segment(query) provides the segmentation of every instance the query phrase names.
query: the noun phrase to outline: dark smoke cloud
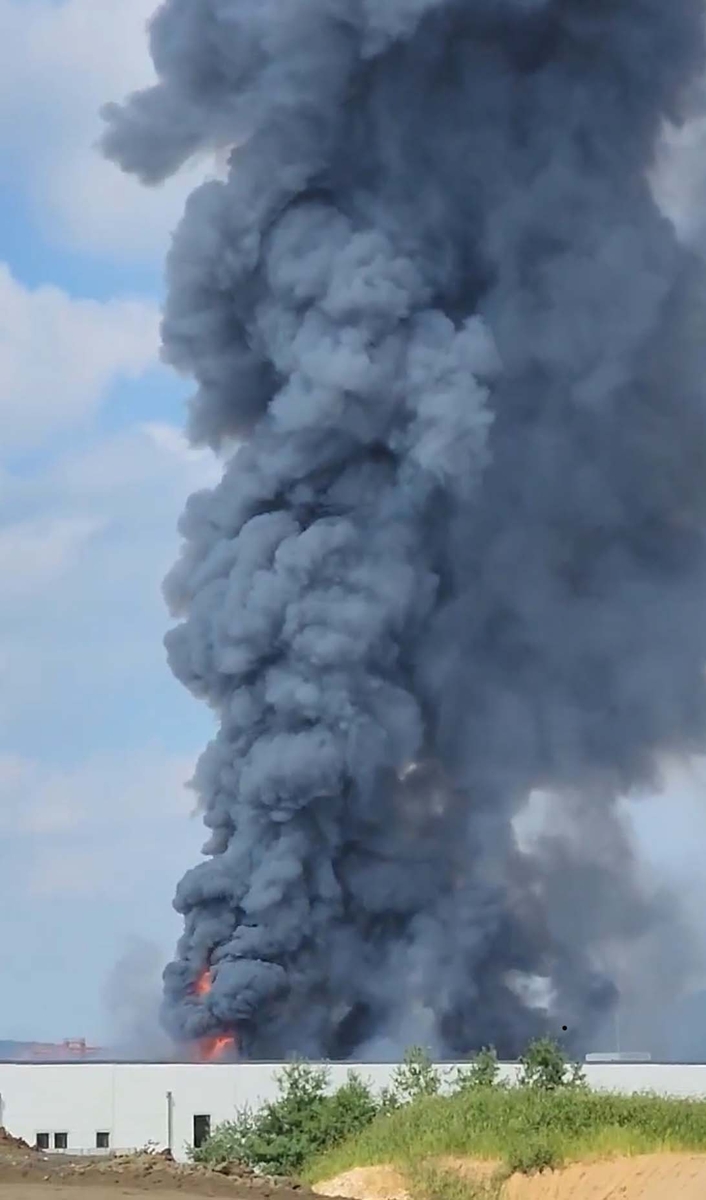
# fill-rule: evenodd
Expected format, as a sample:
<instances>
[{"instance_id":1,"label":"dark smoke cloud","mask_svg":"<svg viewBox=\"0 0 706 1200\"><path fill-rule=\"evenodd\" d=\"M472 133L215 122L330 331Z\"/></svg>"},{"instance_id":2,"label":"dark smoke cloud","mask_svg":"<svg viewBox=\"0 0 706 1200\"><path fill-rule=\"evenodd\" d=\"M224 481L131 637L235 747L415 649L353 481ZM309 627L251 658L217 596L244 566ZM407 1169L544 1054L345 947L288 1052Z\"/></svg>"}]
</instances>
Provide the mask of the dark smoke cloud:
<instances>
[{"instance_id":1,"label":"dark smoke cloud","mask_svg":"<svg viewBox=\"0 0 706 1200\"><path fill-rule=\"evenodd\" d=\"M193 193L169 255L164 358L197 380L190 434L229 455L220 485L190 498L181 526L185 549L165 588L178 624L166 637L172 671L218 713L219 729L195 775L210 836L206 861L186 875L176 893L186 930L165 976L165 1022L178 1040L236 1030L250 1055L370 1053L420 1029L439 1053L460 1054L488 1040L512 1055L532 1034L567 1023L572 1046L585 1047L618 995L608 967L614 953L663 923L670 906L645 886L621 822L618 797L652 781L661 754L685 755L704 745L706 435L703 268L656 206L648 181L663 125L686 117L689 86L705 63L702 0L166 0L149 28L159 84L106 111L105 152L147 183L158 183L199 150L231 146L228 176ZM512 822L539 788L559 796L561 818L553 835L522 849ZM532 1003L525 984L539 975L553 993L548 1013ZM193 982L210 963L214 987L198 997Z\"/></svg>"}]
</instances>

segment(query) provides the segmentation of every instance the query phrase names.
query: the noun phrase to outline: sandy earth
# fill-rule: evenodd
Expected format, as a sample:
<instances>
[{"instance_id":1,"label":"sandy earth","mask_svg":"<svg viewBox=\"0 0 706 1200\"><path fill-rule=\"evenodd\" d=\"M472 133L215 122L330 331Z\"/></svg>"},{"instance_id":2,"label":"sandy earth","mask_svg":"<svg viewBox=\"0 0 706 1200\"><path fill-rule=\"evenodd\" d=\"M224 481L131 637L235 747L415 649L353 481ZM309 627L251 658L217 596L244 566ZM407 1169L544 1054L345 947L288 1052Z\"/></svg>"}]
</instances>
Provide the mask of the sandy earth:
<instances>
[{"instance_id":1,"label":"sandy earth","mask_svg":"<svg viewBox=\"0 0 706 1200\"><path fill-rule=\"evenodd\" d=\"M574 1164L560 1171L537 1174L533 1176L515 1175L504 1184L501 1193L502 1200L706 1200L706 1155L672 1154L615 1158L608 1161ZM316 1185L313 1191L328 1197L340 1196L352 1200L410 1200L404 1175L390 1165L355 1169ZM493 1171L493 1164L475 1163L471 1160L444 1160L439 1165L456 1170L471 1181L488 1180Z\"/></svg>"},{"instance_id":2,"label":"sandy earth","mask_svg":"<svg viewBox=\"0 0 706 1200\"><path fill-rule=\"evenodd\" d=\"M391 1165L354 1168L333 1178L314 1185L313 1190L319 1195L327 1197L340 1197L346 1200L410 1200L404 1175Z\"/></svg>"}]
</instances>

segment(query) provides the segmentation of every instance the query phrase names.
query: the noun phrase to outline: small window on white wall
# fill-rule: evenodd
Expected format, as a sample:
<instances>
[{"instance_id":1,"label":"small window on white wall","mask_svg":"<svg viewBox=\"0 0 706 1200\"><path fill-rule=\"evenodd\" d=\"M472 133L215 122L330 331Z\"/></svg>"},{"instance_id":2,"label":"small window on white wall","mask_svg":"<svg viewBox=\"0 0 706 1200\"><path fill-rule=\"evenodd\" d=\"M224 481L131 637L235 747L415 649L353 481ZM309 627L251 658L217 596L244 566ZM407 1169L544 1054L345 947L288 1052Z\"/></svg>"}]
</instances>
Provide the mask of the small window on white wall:
<instances>
[{"instance_id":1,"label":"small window on white wall","mask_svg":"<svg viewBox=\"0 0 706 1200\"><path fill-rule=\"evenodd\" d=\"M38 1132L36 1136L35 1144L38 1150L48 1150L50 1145L50 1136L49 1132Z\"/></svg>"},{"instance_id":2,"label":"small window on white wall","mask_svg":"<svg viewBox=\"0 0 706 1200\"><path fill-rule=\"evenodd\" d=\"M211 1120L210 1115L204 1114L198 1114L193 1116L193 1145L194 1149L199 1149L208 1140L210 1133Z\"/></svg>"},{"instance_id":3,"label":"small window on white wall","mask_svg":"<svg viewBox=\"0 0 706 1200\"><path fill-rule=\"evenodd\" d=\"M110 1135L108 1131L98 1131L96 1134L96 1149L108 1150L110 1146Z\"/></svg>"},{"instance_id":4,"label":"small window on white wall","mask_svg":"<svg viewBox=\"0 0 706 1200\"><path fill-rule=\"evenodd\" d=\"M68 1147L68 1132L54 1132L54 1150L66 1150Z\"/></svg>"}]
</instances>

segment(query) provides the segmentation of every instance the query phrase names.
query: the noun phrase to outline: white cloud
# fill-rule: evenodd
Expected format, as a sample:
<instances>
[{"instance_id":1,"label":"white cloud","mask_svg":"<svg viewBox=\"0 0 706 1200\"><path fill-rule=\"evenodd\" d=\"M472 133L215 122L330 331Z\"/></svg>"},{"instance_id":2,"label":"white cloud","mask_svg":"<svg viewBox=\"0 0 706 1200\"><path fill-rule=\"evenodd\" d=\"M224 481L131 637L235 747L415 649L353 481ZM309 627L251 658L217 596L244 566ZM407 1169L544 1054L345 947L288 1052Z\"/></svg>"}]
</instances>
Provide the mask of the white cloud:
<instances>
[{"instance_id":1,"label":"white cloud","mask_svg":"<svg viewBox=\"0 0 706 1200\"><path fill-rule=\"evenodd\" d=\"M100 837L127 829L130 833L142 821L148 826L150 822L177 817L185 820L194 809L194 796L186 787L195 767L193 755L170 754L160 747L147 747L130 754L112 752L92 754L71 766L53 766L15 754L0 754L0 826L5 837L21 837L41 849L52 850L46 835L61 834L84 838L93 832Z\"/></svg>"},{"instance_id":2,"label":"white cloud","mask_svg":"<svg viewBox=\"0 0 706 1200\"><path fill-rule=\"evenodd\" d=\"M190 491L214 482L221 476L218 461L209 450L191 447L179 429L164 422L142 422L101 440L78 453L66 455L45 475L43 487L62 492L66 497L90 503L93 510L114 500L116 491L122 492L121 504L139 507L146 502L141 488L151 491L149 514L153 517L156 503L162 513L167 505L174 515Z\"/></svg>"},{"instance_id":3,"label":"white cloud","mask_svg":"<svg viewBox=\"0 0 706 1200\"><path fill-rule=\"evenodd\" d=\"M1 745L13 750L30 742L38 754L54 759L60 751L77 759L120 738L122 729L139 740L140 726L134 715L144 705L146 734L150 723L165 732L170 716L185 704L164 663L162 639L168 619L160 592L162 579L177 552L177 519L188 493L217 479L218 466L211 452L190 448L181 432L161 419L129 424L121 406L144 399L145 416L151 415L151 384L156 383L163 407L166 372L158 364L158 314L155 305L140 300L75 300L54 286L26 289L0 264L0 414L2 418L4 463L0 462L0 696Z\"/></svg>"},{"instance_id":4,"label":"white cloud","mask_svg":"<svg viewBox=\"0 0 706 1200\"><path fill-rule=\"evenodd\" d=\"M104 980L115 963L116 952L130 934L145 931L159 942L148 989L144 978L132 1009L134 1018L156 1033L156 1010L159 994L159 967L173 947L181 925L170 904L178 878L196 859L203 835L199 820L188 820L194 799L184 786L192 770L192 758L155 744L135 753L97 752L71 766L51 766L28 756L0 754L0 873L7 902L0 906L0 936L6 946L41 946L41 954L9 954L0 1001L0 1022L6 1036L49 1038L83 1035L94 1041L105 1024L102 993Z\"/></svg>"},{"instance_id":5,"label":"white cloud","mask_svg":"<svg viewBox=\"0 0 706 1200\"><path fill-rule=\"evenodd\" d=\"M94 721L93 737L112 738L126 716L111 713L116 706L144 707L146 723L165 725L170 707L188 706L188 695L171 679L161 642L169 618L161 596L161 582L178 551L177 519L188 493L216 481L220 470L211 452L192 450L177 429L156 422L131 427L64 453L33 475L7 475L0 482L0 503L5 521L0 527L0 568L4 584L0 594L0 721L7 735L19 736L27 723L37 724L40 744L60 721L81 752L90 744L81 729ZM200 712L192 720L200 728Z\"/></svg>"},{"instance_id":6,"label":"white cloud","mask_svg":"<svg viewBox=\"0 0 706 1200\"><path fill-rule=\"evenodd\" d=\"M158 4L154 0L9 0L0 0L0 74L4 82L0 94L0 139L16 180L18 172L29 192L38 218L48 232L75 246L95 252L160 261L170 233L182 211L186 195L206 174L205 164L193 164L161 188L148 190L104 160L95 149L102 127L98 109L108 100L122 100L128 92L149 85L154 79L145 26Z\"/></svg>"},{"instance_id":7,"label":"white cloud","mask_svg":"<svg viewBox=\"0 0 706 1200\"><path fill-rule=\"evenodd\" d=\"M31 290L15 280L6 264L0 264L0 416L5 454L10 447L41 443L51 434L80 421L93 412L117 378L137 378L157 363L159 350L159 313L156 305L140 299L112 299L105 302L72 298L59 288L47 285Z\"/></svg>"},{"instance_id":8,"label":"white cloud","mask_svg":"<svg viewBox=\"0 0 706 1200\"><path fill-rule=\"evenodd\" d=\"M99 986L127 933L146 929L167 947L180 925L170 906L175 882L195 860L203 837L200 819L188 820L196 799L184 786L212 726L212 717L171 678L161 641L169 619L160 593L161 580L178 551L177 519L188 493L214 482L221 471L210 452L193 449L164 414L181 403L182 384L170 391L159 363L157 305L139 298L79 299L53 284L28 288L0 263L0 405L4 457L0 462L0 870L6 892L19 901L0 912L0 937L17 941L42 937L42 954L21 962L0 996L0 1024L11 1032L48 1037L96 1027ZM187 194L207 169L198 163L164 188L148 191L98 156L99 106L151 81L144 25L158 0L0 0L0 184L23 196L43 232L56 242L129 263L160 261Z\"/></svg>"},{"instance_id":9,"label":"white cloud","mask_svg":"<svg viewBox=\"0 0 706 1200\"><path fill-rule=\"evenodd\" d=\"M0 529L0 573L6 598L11 595L21 599L34 593L38 587L45 587L70 567L85 544L100 528L100 521L87 517L74 517L46 518L22 521Z\"/></svg>"}]
</instances>

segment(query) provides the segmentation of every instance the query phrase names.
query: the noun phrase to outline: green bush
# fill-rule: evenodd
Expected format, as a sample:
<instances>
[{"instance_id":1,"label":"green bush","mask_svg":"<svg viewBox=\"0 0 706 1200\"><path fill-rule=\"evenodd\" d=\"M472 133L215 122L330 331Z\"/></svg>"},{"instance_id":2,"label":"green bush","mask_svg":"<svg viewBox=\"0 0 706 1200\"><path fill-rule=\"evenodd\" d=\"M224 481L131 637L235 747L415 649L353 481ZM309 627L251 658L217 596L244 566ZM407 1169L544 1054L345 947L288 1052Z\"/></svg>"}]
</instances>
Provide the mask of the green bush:
<instances>
[{"instance_id":1,"label":"green bush","mask_svg":"<svg viewBox=\"0 0 706 1200\"><path fill-rule=\"evenodd\" d=\"M238 1162L264 1174L277 1175L295 1175L306 1160L329 1149L345 1139L353 1136L373 1120L379 1107L368 1086L353 1072L349 1073L347 1082L332 1095L328 1093L329 1074L327 1070L296 1062L285 1067L278 1078L279 1092L278 1098L257 1110L243 1109L237 1113L234 1120L217 1126L202 1147L192 1153L194 1161L216 1165L226 1162Z\"/></svg>"},{"instance_id":2,"label":"green bush","mask_svg":"<svg viewBox=\"0 0 706 1200\"><path fill-rule=\"evenodd\" d=\"M360 1131L374 1119L380 1110L380 1103L376 1101L369 1086L352 1070L348 1075L347 1082L326 1099L324 1107L329 1144L334 1144Z\"/></svg>"},{"instance_id":3,"label":"green bush","mask_svg":"<svg viewBox=\"0 0 706 1200\"><path fill-rule=\"evenodd\" d=\"M427 1053L422 1048L412 1048L393 1075L392 1085L376 1098L367 1084L353 1072L349 1072L347 1082L333 1093L329 1093L329 1072L297 1061L285 1067L278 1077L279 1093L276 1099L254 1112L248 1108L238 1111L233 1120L217 1126L202 1147L191 1152L192 1160L216 1166L226 1162L237 1162L261 1173L273 1175L296 1175L306 1161L322 1154L359 1133L376 1118L391 1114L402 1107L440 1093L442 1079Z\"/></svg>"},{"instance_id":4,"label":"green bush","mask_svg":"<svg viewBox=\"0 0 706 1200\"><path fill-rule=\"evenodd\" d=\"M480 1050L471 1061L470 1066L458 1070L454 1085L454 1091L464 1091L470 1089L501 1086L499 1079L500 1068L498 1063L497 1054L494 1048L488 1047Z\"/></svg>"},{"instance_id":5,"label":"green bush","mask_svg":"<svg viewBox=\"0 0 706 1200\"><path fill-rule=\"evenodd\" d=\"M533 1174L561 1166L562 1159L555 1146L547 1139L540 1137L527 1139L528 1140L512 1149L506 1157L506 1164L509 1173Z\"/></svg>"},{"instance_id":6,"label":"green bush","mask_svg":"<svg viewBox=\"0 0 706 1200\"><path fill-rule=\"evenodd\" d=\"M222 1123L215 1127L205 1142L198 1148L188 1147L188 1156L192 1161L214 1166L229 1162L251 1165L248 1150L249 1139L254 1122L254 1115L248 1107L236 1112L234 1120Z\"/></svg>"},{"instance_id":7,"label":"green bush","mask_svg":"<svg viewBox=\"0 0 706 1200\"><path fill-rule=\"evenodd\" d=\"M381 1091L379 1099L379 1114L389 1114L396 1111L405 1103L392 1087L385 1086Z\"/></svg>"},{"instance_id":8,"label":"green bush","mask_svg":"<svg viewBox=\"0 0 706 1200\"><path fill-rule=\"evenodd\" d=\"M403 1063L396 1068L392 1077L392 1096L402 1103L410 1103L427 1096L437 1095L441 1091L442 1079L441 1074L435 1066L428 1052L423 1047L412 1047L406 1051Z\"/></svg>"},{"instance_id":9,"label":"green bush","mask_svg":"<svg viewBox=\"0 0 706 1200\"><path fill-rule=\"evenodd\" d=\"M520 1059L521 1069L518 1082L520 1086L546 1091L569 1087L575 1089L585 1087L585 1077L579 1065L568 1063L559 1045L547 1037L531 1042Z\"/></svg>"}]
</instances>

